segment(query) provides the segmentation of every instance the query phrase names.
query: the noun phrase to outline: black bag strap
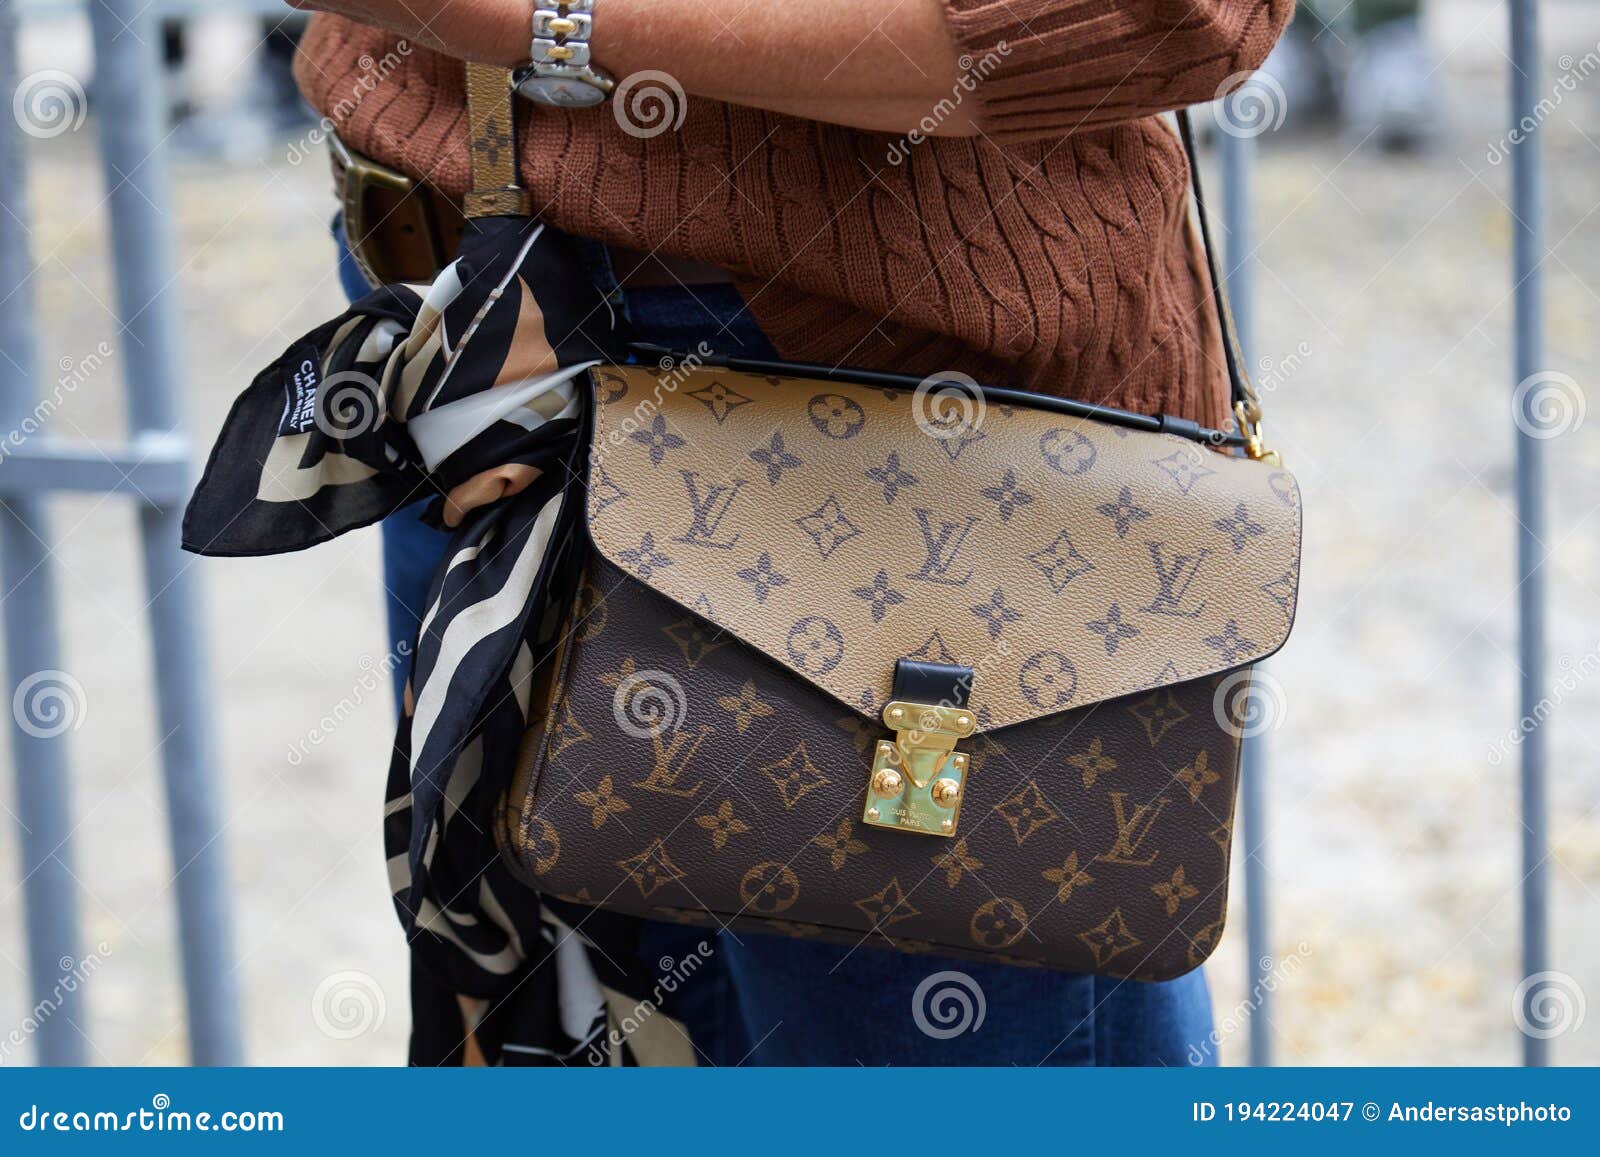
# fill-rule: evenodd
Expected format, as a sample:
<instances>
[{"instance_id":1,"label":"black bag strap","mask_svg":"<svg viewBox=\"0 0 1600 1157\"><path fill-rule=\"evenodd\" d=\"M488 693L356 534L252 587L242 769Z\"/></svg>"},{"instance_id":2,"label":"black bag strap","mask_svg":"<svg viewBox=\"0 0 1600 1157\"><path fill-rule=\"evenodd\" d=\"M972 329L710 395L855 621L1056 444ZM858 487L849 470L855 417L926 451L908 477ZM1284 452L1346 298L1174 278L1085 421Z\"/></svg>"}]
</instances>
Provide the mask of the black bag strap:
<instances>
[{"instance_id":1,"label":"black bag strap","mask_svg":"<svg viewBox=\"0 0 1600 1157\"><path fill-rule=\"evenodd\" d=\"M1187 108L1177 111L1178 126L1190 173L1190 182L1211 288L1212 301L1220 326L1232 406L1248 454L1253 458L1276 457L1273 452L1264 449L1261 439L1261 410L1258 395L1245 370L1209 221L1191 115Z\"/></svg>"}]
</instances>

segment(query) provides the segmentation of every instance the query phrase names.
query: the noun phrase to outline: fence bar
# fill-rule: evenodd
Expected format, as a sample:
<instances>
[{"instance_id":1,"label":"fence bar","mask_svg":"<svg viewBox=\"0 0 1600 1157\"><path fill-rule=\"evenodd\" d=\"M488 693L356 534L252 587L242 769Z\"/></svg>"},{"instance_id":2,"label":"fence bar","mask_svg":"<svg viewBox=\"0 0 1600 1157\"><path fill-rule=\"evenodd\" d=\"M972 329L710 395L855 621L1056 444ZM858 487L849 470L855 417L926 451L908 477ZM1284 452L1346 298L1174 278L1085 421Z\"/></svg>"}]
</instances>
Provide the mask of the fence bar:
<instances>
[{"instance_id":1,"label":"fence bar","mask_svg":"<svg viewBox=\"0 0 1600 1157\"><path fill-rule=\"evenodd\" d=\"M1251 734L1242 741L1239 822L1246 855L1244 873L1247 1002L1252 1011L1248 1021L1249 1059L1253 1066L1272 1064L1269 975L1272 966L1270 936L1265 785L1266 762L1262 735ZM1253 288L1254 257L1252 175L1257 143L1249 134L1226 131L1219 132L1223 220L1227 258L1225 276L1241 357L1247 367L1254 347ZM1225 99L1239 99L1237 93Z\"/></svg>"},{"instance_id":2,"label":"fence bar","mask_svg":"<svg viewBox=\"0 0 1600 1157\"><path fill-rule=\"evenodd\" d=\"M1537 0L1510 0L1511 124L1535 126L1512 134L1511 153L1512 173L1515 377L1519 384L1543 369L1543 196L1537 106L1541 98ZM1521 718L1538 720L1546 690L1546 596L1542 562L1546 524L1543 443L1532 421L1517 422L1515 474ZM1520 747L1522 970L1525 979L1548 969L1547 884L1547 748L1543 727L1525 729ZM1548 1040L1523 1031L1523 1063L1538 1067L1548 1062ZM1526 986L1521 1023L1539 1024L1533 1010L1540 985Z\"/></svg>"},{"instance_id":3,"label":"fence bar","mask_svg":"<svg viewBox=\"0 0 1600 1157\"><path fill-rule=\"evenodd\" d=\"M242 1058L226 873L206 658L200 635L204 617L198 587L180 548L181 504L143 503L139 517L154 666L192 1062L203 1065L239 1064ZM144 0L93 0L90 9L95 57L95 96L109 208L119 316L124 328L126 384L135 439L182 435L180 319L171 256L175 251L161 133L155 28Z\"/></svg>"},{"instance_id":4,"label":"fence bar","mask_svg":"<svg viewBox=\"0 0 1600 1157\"><path fill-rule=\"evenodd\" d=\"M75 983L71 992L61 983L77 961L79 934L77 885L71 868L68 737L51 726L23 728L29 715L12 707L11 746L15 771L31 1010L49 1009L48 1015L34 1015L36 1060L42 1065L81 1065L84 1061L83 985ZM3 585L7 704L13 703L20 683L39 673L59 671L60 663L50 529L43 499L12 493L0 501L0 581ZM0 419L7 431L17 431L36 405L33 272L21 126L16 117L0 117L0 293ZM0 4L0 94L17 92L19 79L16 11L7 4ZM42 690L60 675L47 675L35 686ZM8 464L0 460L0 476Z\"/></svg>"}]
</instances>

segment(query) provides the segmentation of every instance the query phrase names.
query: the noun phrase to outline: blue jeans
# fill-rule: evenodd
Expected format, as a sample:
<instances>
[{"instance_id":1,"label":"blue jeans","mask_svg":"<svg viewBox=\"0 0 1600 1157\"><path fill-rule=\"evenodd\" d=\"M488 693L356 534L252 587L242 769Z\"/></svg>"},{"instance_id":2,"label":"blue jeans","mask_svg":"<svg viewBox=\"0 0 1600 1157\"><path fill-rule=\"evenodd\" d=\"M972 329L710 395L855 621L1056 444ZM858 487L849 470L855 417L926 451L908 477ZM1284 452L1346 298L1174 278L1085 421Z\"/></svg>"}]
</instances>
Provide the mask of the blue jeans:
<instances>
[{"instance_id":1,"label":"blue jeans","mask_svg":"<svg viewBox=\"0 0 1600 1157\"><path fill-rule=\"evenodd\" d=\"M1165 983L1141 983L929 956L909 956L878 949L646 922L639 946L640 959L660 976L693 968L692 975L663 1000L664 1010L687 1027L701 1063L721 1065L1180 1065L1213 1062L1210 997L1201 971ZM731 286L698 286L691 289L648 289L616 295L639 340L690 350L702 340L719 352L776 357ZM392 644L414 639L432 574L448 538L417 520L418 506L383 522L384 569ZM941 971L964 974L948 984L966 990L970 1007L983 1009L981 1024L945 1037L946 1026L924 1000L914 1015L918 985ZM366 288L346 255L346 289L363 294ZM607 292L617 292L601 260L595 272ZM409 672L397 669L397 695ZM947 984L935 981L926 998Z\"/></svg>"}]
</instances>

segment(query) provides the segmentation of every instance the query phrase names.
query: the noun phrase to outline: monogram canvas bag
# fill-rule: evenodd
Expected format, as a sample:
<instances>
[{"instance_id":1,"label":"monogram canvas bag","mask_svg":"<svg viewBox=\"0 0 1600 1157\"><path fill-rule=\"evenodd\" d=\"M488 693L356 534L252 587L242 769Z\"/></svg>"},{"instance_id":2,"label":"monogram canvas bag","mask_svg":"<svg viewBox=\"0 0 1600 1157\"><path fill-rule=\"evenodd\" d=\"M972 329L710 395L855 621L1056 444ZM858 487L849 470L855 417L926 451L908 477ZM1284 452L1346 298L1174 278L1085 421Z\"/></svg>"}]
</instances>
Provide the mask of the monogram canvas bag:
<instances>
[{"instance_id":1,"label":"monogram canvas bag","mask_svg":"<svg viewBox=\"0 0 1600 1157\"><path fill-rule=\"evenodd\" d=\"M1260 444L1259 410L1229 340L1225 343L1240 435L1023 392L877 373L714 358L664 358L659 365L592 368L583 573L552 659L536 677L530 729L505 803L504 852L522 879L550 896L636 915L1149 979L1171 978L1200 964L1216 946L1224 921L1242 722L1252 665L1283 645L1294 617L1300 546L1300 501L1295 481Z\"/></svg>"},{"instance_id":2,"label":"monogram canvas bag","mask_svg":"<svg viewBox=\"0 0 1600 1157\"><path fill-rule=\"evenodd\" d=\"M443 991L552 1007L546 957L528 946L581 939L597 976L629 957L635 916L1153 979L1179 975L1207 958L1223 928L1239 751L1253 665L1283 645L1295 614L1300 550L1299 490L1261 441L1260 412L1231 340L1224 341L1237 430L949 379L635 349L650 364L622 364L610 317L570 240L532 219L514 167L514 111L505 73L472 65L465 74L474 186L457 257L428 284L387 283L298 340L258 374L231 411L184 521L187 549L232 557L301 549L369 524L432 494L434 522L456 515L416 636L403 715L391 753L383 832L395 904L418 961ZM1220 324L1228 328L1202 205L1199 216ZM375 163L345 154L346 178Z\"/></svg>"}]
</instances>

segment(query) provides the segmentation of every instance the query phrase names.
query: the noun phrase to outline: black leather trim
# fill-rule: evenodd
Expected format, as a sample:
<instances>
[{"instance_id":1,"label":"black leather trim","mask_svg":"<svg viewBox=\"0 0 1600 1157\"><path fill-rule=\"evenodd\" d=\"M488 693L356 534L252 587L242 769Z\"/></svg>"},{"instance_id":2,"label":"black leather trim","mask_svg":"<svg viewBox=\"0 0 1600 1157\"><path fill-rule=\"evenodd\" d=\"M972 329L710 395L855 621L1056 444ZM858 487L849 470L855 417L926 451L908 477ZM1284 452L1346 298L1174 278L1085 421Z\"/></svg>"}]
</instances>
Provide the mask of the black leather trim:
<instances>
[{"instance_id":1,"label":"black leather trim","mask_svg":"<svg viewBox=\"0 0 1600 1157\"><path fill-rule=\"evenodd\" d=\"M1203 430L1199 424L1191 420L1164 414L1160 416L1161 432L1171 434L1191 440L1204 441Z\"/></svg>"},{"instance_id":2,"label":"black leather trim","mask_svg":"<svg viewBox=\"0 0 1600 1157\"><path fill-rule=\"evenodd\" d=\"M764 376L845 381L886 389L914 391L925 379L898 373L845 366L747 358L718 354L688 353L652 343L632 342L627 347L645 363L658 363L663 373L678 365L699 365ZM988 404L1022 407L1092 420L1129 429L1174 434L1214 447L1240 448L1246 445L1242 437L1163 415L1152 416L1053 395L978 383L975 388Z\"/></svg>"},{"instance_id":3,"label":"black leather trim","mask_svg":"<svg viewBox=\"0 0 1600 1157\"><path fill-rule=\"evenodd\" d=\"M892 699L928 705L966 707L975 672L970 667L926 662L905 658L897 660L892 692Z\"/></svg>"}]
</instances>

